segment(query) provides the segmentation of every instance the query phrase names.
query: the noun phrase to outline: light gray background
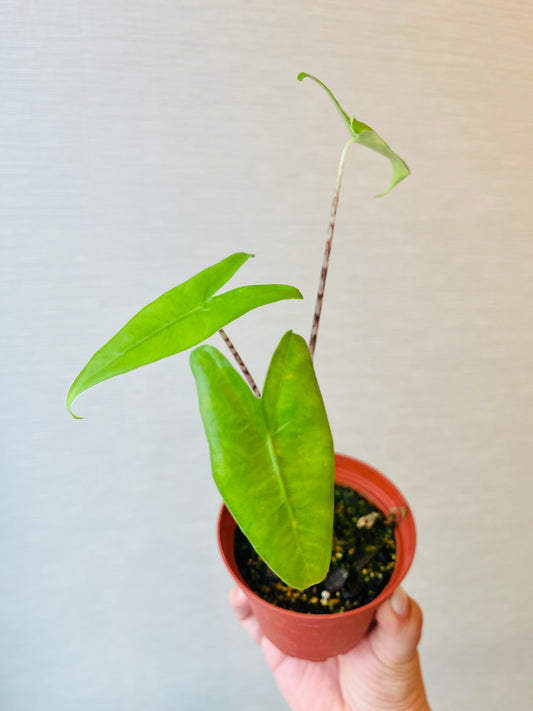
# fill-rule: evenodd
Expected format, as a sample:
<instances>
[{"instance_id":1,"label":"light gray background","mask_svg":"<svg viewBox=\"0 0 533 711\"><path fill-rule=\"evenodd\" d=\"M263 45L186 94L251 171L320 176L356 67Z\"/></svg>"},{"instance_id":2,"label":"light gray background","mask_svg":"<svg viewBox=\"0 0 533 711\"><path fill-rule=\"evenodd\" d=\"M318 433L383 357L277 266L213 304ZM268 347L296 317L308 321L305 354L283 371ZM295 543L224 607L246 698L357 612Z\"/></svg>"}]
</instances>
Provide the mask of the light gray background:
<instances>
[{"instance_id":1,"label":"light gray background","mask_svg":"<svg viewBox=\"0 0 533 711\"><path fill-rule=\"evenodd\" d=\"M319 75L336 91L348 110L376 128L409 163L414 174L383 200L371 197L386 185L391 171L385 159L355 146L349 155L316 364L338 450L368 460L395 480L411 502L419 528L419 550L405 587L422 603L426 618L422 654L429 696L436 710L526 708L533 699L530 676L533 375L533 243L531 232L532 7L526 0L363 2L279 2L142 0L5 0L1 2L0 109L2 272L2 465L0 507L0 706L3 711L267 710L285 708L259 653L236 624L225 601L231 583L218 558L213 530L220 499L214 487L186 354L108 382L80 398L75 409L86 418L75 423L63 406L67 386L91 354L142 305L234 250L256 253L233 283L281 281L297 285L307 298L250 314L228 329L261 382L270 353L286 328L308 333L338 155L346 137L342 123L316 85L294 81L301 69Z\"/></svg>"}]
</instances>

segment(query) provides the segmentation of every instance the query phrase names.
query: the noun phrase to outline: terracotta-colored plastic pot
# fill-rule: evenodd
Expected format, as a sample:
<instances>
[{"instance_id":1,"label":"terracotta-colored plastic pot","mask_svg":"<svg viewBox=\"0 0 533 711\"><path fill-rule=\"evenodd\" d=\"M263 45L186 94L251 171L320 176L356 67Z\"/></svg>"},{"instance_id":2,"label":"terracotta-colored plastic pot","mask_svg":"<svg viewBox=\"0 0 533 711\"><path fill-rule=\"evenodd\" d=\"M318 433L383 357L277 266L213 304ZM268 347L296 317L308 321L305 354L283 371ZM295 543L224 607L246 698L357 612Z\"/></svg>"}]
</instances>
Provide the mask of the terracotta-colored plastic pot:
<instances>
[{"instance_id":1,"label":"terracotta-colored plastic pot","mask_svg":"<svg viewBox=\"0 0 533 711\"><path fill-rule=\"evenodd\" d=\"M218 523L218 538L221 555L231 575L246 595L265 635L286 654L308 660L317 661L348 652L365 634L373 620L377 607L393 593L407 573L413 559L416 542L416 531L411 511L395 526L396 548L396 564L389 583L375 600L360 608L342 613L319 615L293 612L268 603L251 591L244 581L236 564L234 552L234 537L236 523L226 507L222 506ZM393 507L408 507L406 500L394 484L378 471L366 464L348 456L336 454L336 464L335 479L337 483L349 486L356 490L386 514Z\"/></svg>"}]
</instances>

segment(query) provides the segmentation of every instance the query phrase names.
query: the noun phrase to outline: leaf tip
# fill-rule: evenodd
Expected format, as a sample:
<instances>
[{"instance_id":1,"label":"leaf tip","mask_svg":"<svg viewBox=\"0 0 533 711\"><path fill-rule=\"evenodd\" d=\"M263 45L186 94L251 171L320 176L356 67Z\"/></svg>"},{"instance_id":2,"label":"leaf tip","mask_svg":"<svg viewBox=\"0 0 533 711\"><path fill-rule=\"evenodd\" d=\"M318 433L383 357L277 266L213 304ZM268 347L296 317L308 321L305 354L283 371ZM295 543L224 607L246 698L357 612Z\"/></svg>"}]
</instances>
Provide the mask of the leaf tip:
<instances>
[{"instance_id":1,"label":"leaf tip","mask_svg":"<svg viewBox=\"0 0 533 711\"><path fill-rule=\"evenodd\" d=\"M202 344L194 348L190 353L189 358L189 362L190 366L194 373L195 366L200 363L201 360L211 353L212 350L217 350L208 344Z\"/></svg>"},{"instance_id":2,"label":"leaf tip","mask_svg":"<svg viewBox=\"0 0 533 711\"><path fill-rule=\"evenodd\" d=\"M70 403L67 403L67 409L73 419L78 420L83 420L84 418L73 413L72 409L71 411Z\"/></svg>"},{"instance_id":3,"label":"leaf tip","mask_svg":"<svg viewBox=\"0 0 533 711\"><path fill-rule=\"evenodd\" d=\"M385 190L378 194L373 197L379 198L384 196L391 192L393 188L410 175L411 171L403 159L400 159L402 169L400 174L394 175L390 183Z\"/></svg>"},{"instance_id":4,"label":"leaf tip","mask_svg":"<svg viewBox=\"0 0 533 711\"><path fill-rule=\"evenodd\" d=\"M300 72L297 77L297 80L301 82L305 78L309 76L308 74L304 72Z\"/></svg>"},{"instance_id":5,"label":"leaf tip","mask_svg":"<svg viewBox=\"0 0 533 711\"><path fill-rule=\"evenodd\" d=\"M74 414L71 408L72 404L76 398L78 393L76 393L75 388L76 382L79 378L79 374L76 379L70 386L67 393L65 402L66 408L70 415L75 419L84 419L79 417Z\"/></svg>"},{"instance_id":6,"label":"leaf tip","mask_svg":"<svg viewBox=\"0 0 533 711\"><path fill-rule=\"evenodd\" d=\"M71 407L74 401L80 393L80 392L75 389L77 378L71 386L68 391L66 398L66 407L71 416L77 420L81 420L85 418L75 415L72 410Z\"/></svg>"}]
</instances>

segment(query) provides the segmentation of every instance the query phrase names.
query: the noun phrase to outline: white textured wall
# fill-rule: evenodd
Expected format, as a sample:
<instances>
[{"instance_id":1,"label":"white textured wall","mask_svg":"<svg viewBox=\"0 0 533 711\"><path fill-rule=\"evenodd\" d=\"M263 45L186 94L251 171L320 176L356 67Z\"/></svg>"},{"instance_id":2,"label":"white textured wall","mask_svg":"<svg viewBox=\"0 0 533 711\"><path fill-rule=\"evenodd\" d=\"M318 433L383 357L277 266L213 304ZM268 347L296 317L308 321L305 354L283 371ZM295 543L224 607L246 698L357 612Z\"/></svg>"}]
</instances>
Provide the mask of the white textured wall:
<instances>
[{"instance_id":1,"label":"white textured wall","mask_svg":"<svg viewBox=\"0 0 533 711\"><path fill-rule=\"evenodd\" d=\"M0 482L0 706L3 711L261 710L285 708L261 658L232 618L225 601L230 582L217 555L213 526L220 501L209 476L207 452L185 355L102 385L78 400L82 422L73 421L63 407L66 388L90 354L137 309L158 294L234 250L257 253L234 283L283 281L300 286L307 300L273 306L246 317L229 330L262 381L269 356L284 329L308 333L338 155L345 139L343 126L318 86L294 80L301 69L319 75L336 91L348 110L377 128L411 165L413 176L380 201L371 197L386 185L390 169L383 159L355 146L349 156L316 364L339 450L367 460L396 480L412 504L419 527L419 551L406 585L427 615L422 651L429 696L436 710L526 708L531 700L531 539L533 387L533 245L531 226L532 7L526 0L261 2L200 0L0 0L0 111L2 351L2 471Z\"/></svg>"}]
</instances>

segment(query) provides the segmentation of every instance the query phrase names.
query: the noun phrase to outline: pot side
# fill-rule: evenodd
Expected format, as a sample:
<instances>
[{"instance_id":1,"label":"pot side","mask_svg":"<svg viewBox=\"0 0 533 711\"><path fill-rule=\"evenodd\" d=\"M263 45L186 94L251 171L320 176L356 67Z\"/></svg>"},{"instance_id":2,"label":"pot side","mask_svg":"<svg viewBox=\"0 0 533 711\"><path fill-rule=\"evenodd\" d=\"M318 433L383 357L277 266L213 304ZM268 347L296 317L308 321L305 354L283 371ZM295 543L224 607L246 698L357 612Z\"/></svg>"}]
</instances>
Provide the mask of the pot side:
<instances>
[{"instance_id":1,"label":"pot side","mask_svg":"<svg viewBox=\"0 0 533 711\"><path fill-rule=\"evenodd\" d=\"M371 603L348 612L318 615L295 612L278 607L267 602L254 593L244 581L235 561L234 548L234 538L236 523L224 504L221 509L218 522L218 540L221 556L234 580L247 597L265 636L286 654L311 661L322 661L330 657L349 652L366 633L374 618L377 607L393 593L405 576L413 560L416 543L416 533L414 521L406 500L394 484L377 470L358 460L342 454L335 454L335 482L355 489L386 514L394 507L406 507L410 511L395 527L396 551L396 562L390 581L383 590Z\"/></svg>"}]
</instances>

